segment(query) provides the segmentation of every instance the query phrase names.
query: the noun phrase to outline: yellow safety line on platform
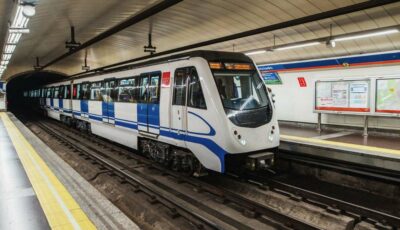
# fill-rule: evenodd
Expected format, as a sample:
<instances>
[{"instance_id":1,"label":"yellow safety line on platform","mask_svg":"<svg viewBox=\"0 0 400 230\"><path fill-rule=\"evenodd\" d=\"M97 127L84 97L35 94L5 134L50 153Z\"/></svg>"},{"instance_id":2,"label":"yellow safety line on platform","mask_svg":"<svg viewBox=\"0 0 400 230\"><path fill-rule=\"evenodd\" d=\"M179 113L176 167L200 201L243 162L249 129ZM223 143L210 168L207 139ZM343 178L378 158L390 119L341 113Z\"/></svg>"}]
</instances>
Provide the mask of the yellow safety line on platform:
<instances>
[{"instance_id":1,"label":"yellow safety line on platform","mask_svg":"<svg viewBox=\"0 0 400 230\"><path fill-rule=\"evenodd\" d=\"M283 140L285 139L291 141L300 141L304 143L323 144L323 145L338 146L353 149L362 150L381 153L387 154L391 154L400 155L400 150L388 149L384 148L367 146L363 145L352 144L340 142L330 141L318 139L300 137L294 136L284 135L280 135L280 136Z\"/></svg>"},{"instance_id":2,"label":"yellow safety line on platform","mask_svg":"<svg viewBox=\"0 0 400 230\"><path fill-rule=\"evenodd\" d=\"M18 129L8 116L7 113L0 112L0 116L19 157L26 172L48 221L51 228L55 229L97 229L64 186L41 158L32 146Z\"/></svg>"}]
</instances>

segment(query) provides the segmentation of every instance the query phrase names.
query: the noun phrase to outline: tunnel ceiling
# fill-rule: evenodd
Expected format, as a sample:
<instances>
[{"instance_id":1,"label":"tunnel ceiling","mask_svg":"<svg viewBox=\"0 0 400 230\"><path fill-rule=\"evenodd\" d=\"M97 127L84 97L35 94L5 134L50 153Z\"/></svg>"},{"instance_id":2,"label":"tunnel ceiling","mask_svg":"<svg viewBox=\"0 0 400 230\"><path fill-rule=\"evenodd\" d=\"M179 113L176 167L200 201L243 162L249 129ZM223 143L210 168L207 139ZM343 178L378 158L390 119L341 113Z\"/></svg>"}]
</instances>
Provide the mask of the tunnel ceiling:
<instances>
[{"instance_id":1,"label":"tunnel ceiling","mask_svg":"<svg viewBox=\"0 0 400 230\"><path fill-rule=\"evenodd\" d=\"M363 2L359 0L255 0L248 1L237 0L185 0L88 48L88 64L92 69L132 58L144 56L143 46L147 44L147 37L150 30L153 35L153 42L158 52L273 24ZM76 40L82 43L156 3L155 0L74 0L65 1L39 0L36 9L36 14L29 22L30 33L23 35L3 77L6 79L18 73L32 70L36 57L40 57L40 64L45 64L66 52L65 42L70 40L70 26L76 26ZM273 45L273 35L276 35L276 45L284 44L329 36L329 26L333 23L333 34L336 35L396 25L400 24L400 2L346 15L314 22L204 47L202 49L246 51ZM390 35L338 43L334 49L322 45L292 50L282 51L253 56L257 63L268 63L312 58L316 58L400 49L400 33ZM84 61L85 52L81 51L47 68L49 70L72 74L80 72ZM0 1L0 44L3 44L12 7L12 1Z\"/></svg>"}]
</instances>

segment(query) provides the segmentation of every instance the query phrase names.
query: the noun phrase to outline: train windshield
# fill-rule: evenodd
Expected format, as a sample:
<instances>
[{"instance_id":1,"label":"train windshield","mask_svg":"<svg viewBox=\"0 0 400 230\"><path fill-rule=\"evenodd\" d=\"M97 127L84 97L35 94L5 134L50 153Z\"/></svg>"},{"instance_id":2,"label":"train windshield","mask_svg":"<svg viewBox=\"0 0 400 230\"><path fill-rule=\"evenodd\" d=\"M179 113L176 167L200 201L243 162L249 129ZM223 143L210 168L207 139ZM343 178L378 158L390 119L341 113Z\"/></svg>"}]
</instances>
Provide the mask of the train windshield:
<instances>
[{"instance_id":1,"label":"train windshield","mask_svg":"<svg viewBox=\"0 0 400 230\"><path fill-rule=\"evenodd\" d=\"M258 109L264 107L268 105L268 98L267 94L266 89L263 82L260 78L257 71L246 71L222 72L214 72L214 75L219 94L222 100L223 106L227 109L239 111L246 110Z\"/></svg>"},{"instance_id":2,"label":"train windshield","mask_svg":"<svg viewBox=\"0 0 400 230\"><path fill-rule=\"evenodd\" d=\"M254 66L254 65L246 63L232 63L210 62L210 68L212 69L215 81L223 106L228 117L235 125L243 127L257 127L265 124L271 121L272 117L272 107L268 96L267 89Z\"/></svg>"}]
</instances>

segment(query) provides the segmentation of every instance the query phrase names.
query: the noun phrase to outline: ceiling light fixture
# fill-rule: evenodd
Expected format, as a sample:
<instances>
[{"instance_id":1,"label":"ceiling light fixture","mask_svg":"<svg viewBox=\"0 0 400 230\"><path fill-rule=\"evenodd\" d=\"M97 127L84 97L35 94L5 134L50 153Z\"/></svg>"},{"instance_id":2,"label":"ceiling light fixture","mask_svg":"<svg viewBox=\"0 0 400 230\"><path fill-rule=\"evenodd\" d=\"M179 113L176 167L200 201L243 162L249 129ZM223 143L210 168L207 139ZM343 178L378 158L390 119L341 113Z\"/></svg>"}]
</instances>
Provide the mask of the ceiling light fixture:
<instances>
[{"instance_id":1,"label":"ceiling light fixture","mask_svg":"<svg viewBox=\"0 0 400 230\"><path fill-rule=\"evenodd\" d=\"M300 48L312 46L322 44L319 42L311 42L307 43L299 44L296 45L282 46L274 49L274 51L277 51L286 50Z\"/></svg>"},{"instance_id":2,"label":"ceiling light fixture","mask_svg":"<svg viewBox=\"0 0 400 230\"><path fill-rule=\"evenodd\" d=\"M5 46L4 53L7 54L12 54L14 51L16 47L16 45L8 44Z\"/></svg>"},{"instance_id":3,"label":"ceiling light fixture","mask_svg":"<svg viewBox=\"0 0 400 230\"><path fill-rule=\"evenodd\" d=\"M25 34L30 32L30 30L26 28L9 28L9 33L18 33Z\"/></svg>"},{"instance_id":4,"label":"ceiling light fixture","mask_svg":"<svg viewBox=\"0 0 400 230\"><path fill-rule=\"evenodd\" d=\"M358 39L372 37L386 35L396 33L400 32L399 31L399 29L390 29L388 30L380 31L363 34L356 35L350 36L338 37L333 39L333 41L339 42L341 41L345 41Z\"/></svg>"},{"instance_id":5,"label":"ceiling light fixture","mask_svg":"<svg viewBox=\"0 0 400 230\"><path fill-rule=\"evenodd\" d=\"M248 56L262 54L267 52L267 50L258 50L256 51L251 51L244 54Z\"/></svg>"},{"instance_id":6,"label":"ceiling light fixture","mask_svg":"<svg viewBox=\"0 0 400 230\"><path fill-rule=\"evenodd\" d=\"M16 3L15 13L13 17L10 21L8 32L6 38L6 42L3 48L3 54L1 55L0 78L4 72L7 67L19 41L20 41L22 35L30 32L27 27L30 17L35 16L35 6L32 1L21 0L17 0Z\"/></svg>"},{"instance_id":7,"label":"ceiling light fixture","mask_svg":"<svg viewBox=\"0 0 400 230\"><path fill-rule=\"evenodd\" d=\"M329 48L334 48L336 47L336 43L333 39L333 26L334 25L330 24L330 35L327 41L326 42L326 46Z\"/></svg>"}]
</instances>

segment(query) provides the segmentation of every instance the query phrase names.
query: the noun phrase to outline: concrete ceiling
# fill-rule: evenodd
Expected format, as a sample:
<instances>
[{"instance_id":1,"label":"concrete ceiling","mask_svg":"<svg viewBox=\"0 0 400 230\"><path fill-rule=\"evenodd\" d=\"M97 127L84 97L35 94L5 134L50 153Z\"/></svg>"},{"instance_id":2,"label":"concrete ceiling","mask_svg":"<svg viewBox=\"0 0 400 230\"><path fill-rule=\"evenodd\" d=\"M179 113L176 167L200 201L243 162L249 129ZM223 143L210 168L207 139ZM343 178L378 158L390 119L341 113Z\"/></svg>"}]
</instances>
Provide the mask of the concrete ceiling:
<instances>
[{"instance_id":1,"label":"concrete ceiling","mask_svg":"<svg viewBox=\"0 0 400 230\"><path fill-rule=\"evenodd\" d=\"M88 48L88 63L92 69L132 58L144 56L143 46L147 44L147 34L152 31L154 44L158 52L277 23L362 2L363 0L236 0L184 0L184 1L152 17L126 29ZM39 0L36 9L36 14L30 21L28 27L32 33L23 35L3 77L5 79L22 72L30 71L35 63L35 57L40 57L41 64L45 64L66 52L65 42L70 40L70 26L76 26L76 40L82 43L156 3L156 0L71 0L65 1ZM400 2L355 13L262 34L204 47L201 49L247 51L272 45L273 35L276 35L276 45L284 44L329 36L329 25L333 24L333 35L344 34L400 24ZM340 42L334 49L321 45L293 50L282 51L253 56L257 63L270 63L312 58L316 58L400 49L400 33L355 41ZM49 70L70 74L81 72L85 52L81 51L47 68ZM0 17L0 46L6 37L7 22L12 17L9 13L14 5L10 0L0 2L0 13L5 16Z\"/></svg>"}]
</instances>

